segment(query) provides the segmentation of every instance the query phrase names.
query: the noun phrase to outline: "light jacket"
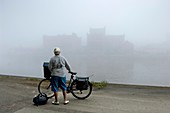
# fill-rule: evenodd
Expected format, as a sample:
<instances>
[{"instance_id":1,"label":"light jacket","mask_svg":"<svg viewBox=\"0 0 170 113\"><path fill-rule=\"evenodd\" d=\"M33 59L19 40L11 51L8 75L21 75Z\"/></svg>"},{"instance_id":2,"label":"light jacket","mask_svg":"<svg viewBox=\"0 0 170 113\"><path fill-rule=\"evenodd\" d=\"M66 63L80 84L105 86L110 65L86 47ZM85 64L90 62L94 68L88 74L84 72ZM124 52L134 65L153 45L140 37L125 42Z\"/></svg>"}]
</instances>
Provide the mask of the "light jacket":
<instances>
[{"instance_id":1,"label":"light jacket","mask_svg":"<svg viewBox=\"0 0 170 113\"><path fill-rule=\"evenodd\" d=\"M66 75L64 70L65 68L69 71L71 71L71 68L69 64L66 59L62 56L58 55L53 56L51 59L50 59L48 67L51 72L51 76L54 76L65 77Z\"/></svg>"}]
</instances>

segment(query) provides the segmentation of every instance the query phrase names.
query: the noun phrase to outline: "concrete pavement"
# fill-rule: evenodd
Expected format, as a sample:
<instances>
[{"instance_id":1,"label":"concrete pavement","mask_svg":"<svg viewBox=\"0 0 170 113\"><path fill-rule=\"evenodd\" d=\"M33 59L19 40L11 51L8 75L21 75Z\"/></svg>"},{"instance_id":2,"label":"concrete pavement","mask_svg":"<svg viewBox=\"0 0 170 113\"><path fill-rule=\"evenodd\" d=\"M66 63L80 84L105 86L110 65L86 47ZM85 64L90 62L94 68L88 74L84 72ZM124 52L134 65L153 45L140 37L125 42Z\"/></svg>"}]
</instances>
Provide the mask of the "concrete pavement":
<instances>
[{"instance_id":1,"label":"concrete pavement","mask_svg":"<svg viewBox=\"0 0 170 113\"><path fill-rule=\"evenodd\" d=\"M70 102L67 106L63 104L63 99L61 91L59 94L60 100L60 105L52 105L51 103L52 99L50 99L46 105L37 106L33 105L32 99L34 95L38 94L37 87L37 83L34 81L28 81L27 79L21 78L5 78L0 77L0 93L0 113L55 113L109 113L169 113L170 109L170 88L168 87L150 87L140 86L118 85L110 85L103 89L97 90L99 89L95 89L90 97L84 100L79 100L75 98L70 94L68 94L68 99L69 97Z\"/></svg>"}]
</instances>

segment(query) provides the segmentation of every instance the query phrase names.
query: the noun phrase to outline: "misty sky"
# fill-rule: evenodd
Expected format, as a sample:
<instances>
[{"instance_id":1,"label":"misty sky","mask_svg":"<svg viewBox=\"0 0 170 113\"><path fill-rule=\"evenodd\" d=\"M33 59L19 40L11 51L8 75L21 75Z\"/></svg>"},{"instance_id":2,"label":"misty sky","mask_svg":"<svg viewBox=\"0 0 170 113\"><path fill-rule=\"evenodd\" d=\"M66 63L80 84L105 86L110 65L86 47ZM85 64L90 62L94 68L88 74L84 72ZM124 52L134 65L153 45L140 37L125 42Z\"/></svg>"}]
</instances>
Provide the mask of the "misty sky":
<instances>
[{"instance_id":1,"label":"misty sky","mask_svg":"<svg viewBox=\"0 0 170 113\"><path fill-rule=\"evenodd\" d=\"M140 45L144 45L150 43L158 43L164 41L170 33L170 0L0 0L0 41L7 45L11 45L21 47L26 47L24 46L32 47L41 46L42 40L43 35L48 35L69 34L76 33L79 37L85 38L90 28L98 28L105 27L107 34L115 35L124 34L126 39L133 43L137 46Z\"/></svg>"}]
</instances>

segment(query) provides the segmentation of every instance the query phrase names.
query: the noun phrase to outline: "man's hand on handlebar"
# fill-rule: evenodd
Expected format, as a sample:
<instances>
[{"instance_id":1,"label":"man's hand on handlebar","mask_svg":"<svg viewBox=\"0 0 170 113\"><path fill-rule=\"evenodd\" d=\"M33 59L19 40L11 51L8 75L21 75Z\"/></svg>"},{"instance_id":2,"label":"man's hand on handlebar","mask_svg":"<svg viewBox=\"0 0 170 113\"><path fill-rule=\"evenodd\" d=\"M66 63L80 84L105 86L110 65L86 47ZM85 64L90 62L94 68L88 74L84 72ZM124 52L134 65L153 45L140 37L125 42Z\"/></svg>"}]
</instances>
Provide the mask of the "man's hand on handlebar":
<instances>
[{"instance_id":1,"label":"man's hand on handlebar","mask_svg":"<svg viewBox=\"0 0 170 113\"><path fill-rule=\"evenodd\" d=\"M76 72L69 71L68 73L73 74L71 75L76 75L78 73Z\"/></svg>"}]
</instances>

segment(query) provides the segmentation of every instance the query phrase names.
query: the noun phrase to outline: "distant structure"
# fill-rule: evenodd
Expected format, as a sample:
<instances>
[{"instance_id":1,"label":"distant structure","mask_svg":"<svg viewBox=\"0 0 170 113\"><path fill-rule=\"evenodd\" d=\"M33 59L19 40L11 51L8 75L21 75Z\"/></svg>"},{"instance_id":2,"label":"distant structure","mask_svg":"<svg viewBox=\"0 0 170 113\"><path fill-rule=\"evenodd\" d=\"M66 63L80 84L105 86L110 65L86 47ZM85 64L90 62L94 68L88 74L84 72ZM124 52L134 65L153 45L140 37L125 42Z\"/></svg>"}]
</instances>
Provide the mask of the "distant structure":
<instances>
[{"instance_id":1,"label":"distant structure","mask_svg":"<svg viewBox=\"0 0 170 113\"><path fill-rule=\"evenodd\" d=\"M125 36L123 35L106 35L106 31L105 28L90 28L90 32L87 35L87 44L84 48L82 45L82 41L80 36L79 38L75 33L73 33L70 35L65 35L49 36L47 35L43 36L43 47L48 51L57 46L61 48L66 53L64 54L70 53L78 55L80 55L84 54L85 51L86 53L85 55L89 54L94 55L92 54L99 55L132 55L134 50L134 48L133 44L125 40Z\"/></svg>"},{"instance_id":2,"label":"distant structure","mask_svg":"<svg viewBox=\"0 0 170 113\"><path fill-rule=\"evenodd\" d=\"M133 56L134 48L133 44L128 41L125 40L125 36L123 35L107 35L105 29L106 28L91 28L88 34L87 35L87 46L85 51L87 51L87 60L86 64L87 68L87 73L90 74L90 72L95 72L96 75L104 80L109 81L109 78L105 78L105 74L109 75L112 78L111 76L115 76L127 77L133 75L132 71L133 69Z\"/></svg>"},{"instance_id":3,"label":"distant structure","mask_svg":"<svg viewBox=\"0 0 170 113\"><path fill-rule=\"evenodd\" d=\"M91 28L89 34L87 34L87 49L91 55L93 52L94 54L103 55L132 55L133 53L134 48L133 44L127 41L125 41L125 36L123 35L106 35L105 30L105 28L94 28L96 29Z\"/></svg>"},{"instance_id":4,"label":"distant structure","mask_svg":"<svg viewBox=\"0 0 170 113\"><path fill-rule=\"evenodd\" d=\"M43 36L43 47L44 47L46 51L50 51L51 53L51 49L53 49L55 47L60 47L65 54L72 54L79 53L81 50L81 38L79 37L74 33L70 34L72 35L64 35L50 36L46 36L48 35Z\"/></svg>"},{"instance_id":5,"label":"distant structure","mask_svg":"<svg viewBox=\"0 0 170 113\"><path fill-rule=\"evenodd\" d=\"M135 55L142 56L149 56L147 57L152 56L167 56L167 54L169 58L170 54L170 43L169 45L170 41L170 36L167 36L164 42L155 44L153 43L148 44L144 46L139 49L137 50L139 51L134 52L137 54Z\"/></svg>"},{"instance_id":6,"label":"distant structure","mask_svg":"<svg viewBox=\"0 0 170 113\"><path fill-rule=\"evenodd\" d=\"M106 32L105 28L91 28L87 34L87 39L86 46L82 46L82 42L80 37L79 37L74 33L70 35L45 36L43 38L43 51L47 51L44 53L49 54L51 54L52 49L55 47L59 47L63 50L64 54L69 60L71 64L74 64L74 68L79 71L83 74L90 75L92 71L96 73L93 73L97 75L96 81L98 78L105 80L104 76L106 73L110 76L115 75L117 76L132 75L133 63L133 54L134 48L133 44L125 40L125 36L123 35L107 35Z\"/></svg>"}]
</instances>

